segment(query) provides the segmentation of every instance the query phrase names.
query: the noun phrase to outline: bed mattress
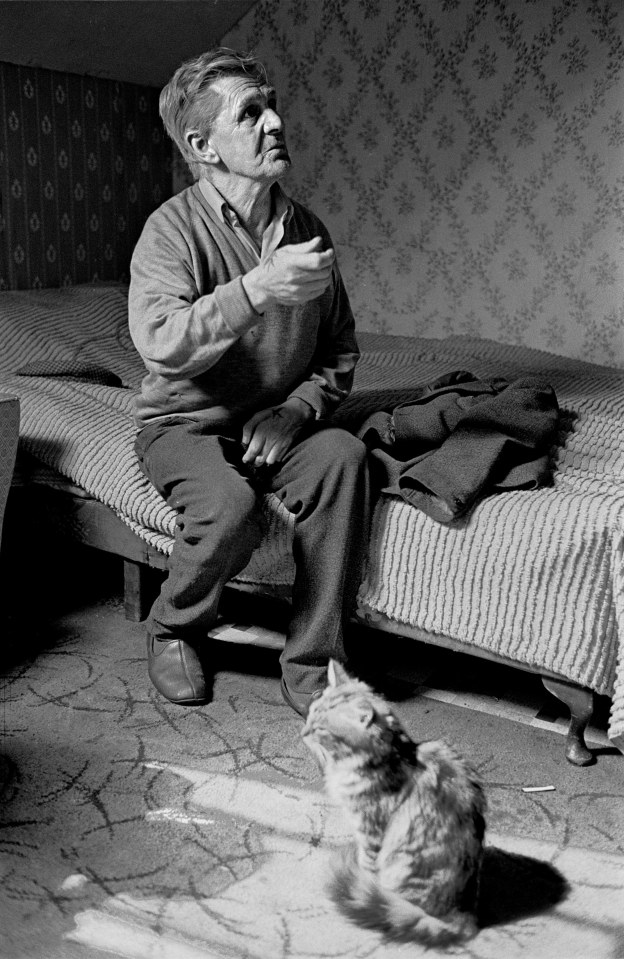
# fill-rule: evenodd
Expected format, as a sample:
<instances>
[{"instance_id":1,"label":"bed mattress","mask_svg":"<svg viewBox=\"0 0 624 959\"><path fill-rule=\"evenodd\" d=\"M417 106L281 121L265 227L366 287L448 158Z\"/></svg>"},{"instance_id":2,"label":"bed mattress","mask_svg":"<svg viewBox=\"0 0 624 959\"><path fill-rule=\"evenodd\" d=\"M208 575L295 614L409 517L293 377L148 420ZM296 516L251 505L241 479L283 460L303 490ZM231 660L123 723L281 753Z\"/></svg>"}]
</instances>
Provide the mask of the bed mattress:
<instances>
[{"instance_id":1,"label":"bed mattress","mask_svg":"<svg viewBox=\"0 0 624 959\"><path fill-rule=\"evenodd\" d=\"M379 408L407 400L412 392L451 370L466 369L482 379L500 375L510 380L535 372L553 386L562 410L560 435L552 452L556 465L552 488L496 493L481 500L464 519L443 526L398 498L381 495L375 509L366 574L359 593L359 606L373 620L379 614L397 623L441 635L535 669L546 669L613 698L611 735L624 734L624 443L624 372L522 347L463 337L432 340L361 333L362 357L356 373L356 387L339 416L347 427ZM109 506L141 538L166 555L172 548L176 517L140 471L133 450L132 395L139 385L143 369L128 337L124 290L77 288L72 290L4 294L0 330L7 347L2 362L0 389L21 397L22 448ZM264 501L270 532L241 577L249 582L283 585L292 581L292 518L274 496ZM97 367L112 371L119 385L90 381L86 372Z\"/></svg>"}]
</instances>

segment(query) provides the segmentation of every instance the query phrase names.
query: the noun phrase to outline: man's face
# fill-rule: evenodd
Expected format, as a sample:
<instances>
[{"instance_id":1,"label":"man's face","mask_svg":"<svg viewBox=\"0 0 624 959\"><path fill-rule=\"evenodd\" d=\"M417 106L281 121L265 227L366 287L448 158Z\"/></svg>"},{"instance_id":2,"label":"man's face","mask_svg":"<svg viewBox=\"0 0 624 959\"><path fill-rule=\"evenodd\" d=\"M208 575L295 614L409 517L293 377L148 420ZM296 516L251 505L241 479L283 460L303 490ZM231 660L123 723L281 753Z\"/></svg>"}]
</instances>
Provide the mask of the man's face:
<instances>
[{"instance_id":1,"label":"man's face","mask_svg":"<svg viewBox=\"0 0 624 959\"><path fill-rule=\"evenodd\" d=\"M222 163L231 174L261 182L275 182L287 172L291 162L286 145L284 123L277 111L276 91L271 87L246 78L226 77L214 83L213 87L222 99L221 109L212 126L208 139L209 144L218 155Z\"/></svg>"}]
</instances>

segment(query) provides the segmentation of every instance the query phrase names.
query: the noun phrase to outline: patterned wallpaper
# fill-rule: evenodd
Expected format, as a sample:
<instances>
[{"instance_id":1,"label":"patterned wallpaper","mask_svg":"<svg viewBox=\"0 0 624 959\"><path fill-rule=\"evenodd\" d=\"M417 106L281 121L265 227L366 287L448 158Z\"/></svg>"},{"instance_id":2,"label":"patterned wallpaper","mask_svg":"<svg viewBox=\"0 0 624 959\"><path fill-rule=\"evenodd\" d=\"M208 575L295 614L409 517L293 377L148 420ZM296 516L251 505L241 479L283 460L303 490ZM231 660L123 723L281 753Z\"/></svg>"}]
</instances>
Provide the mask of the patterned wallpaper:
<instances>
[{"instance_id":1,"label":"patterned wallpaper","mask_svg":"<svg viewBox=\"0 0 624 959\"><path fill-rule=\"evenodd\" d=\"M57 286L95 280L127 279L130 255L147 215L171 193L170 146L164 135L158 113L158 90L127 83L0 63L0 195L0 290Z\"/></svg>"},{"instance_id":2,"label":"patterned wallpaper","mask_svg":"<svg viewBox=\"0 0 624 959\"><path fill-rule=\"evenodd\" d=\"M271 70L285 113L295 165L289 184L292 193L320 214L332 233L360 329L439 337L462 332L624 367L624 1L615 0L261 0L222 42L238 48L255 49Z\"/></svg>"}]
</instances>

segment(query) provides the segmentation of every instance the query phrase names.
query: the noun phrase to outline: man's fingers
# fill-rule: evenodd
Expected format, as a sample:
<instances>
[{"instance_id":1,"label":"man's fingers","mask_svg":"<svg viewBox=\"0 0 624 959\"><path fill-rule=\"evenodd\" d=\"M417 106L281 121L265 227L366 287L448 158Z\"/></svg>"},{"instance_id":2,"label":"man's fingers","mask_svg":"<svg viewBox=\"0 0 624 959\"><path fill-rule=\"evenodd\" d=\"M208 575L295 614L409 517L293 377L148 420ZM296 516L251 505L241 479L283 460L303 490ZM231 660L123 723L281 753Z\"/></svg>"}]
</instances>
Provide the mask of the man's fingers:
<instances>
[{"instance_id":1,"label":"man's fingers","mask_svg":"<svg viewBox=\"0 0 624 959\"><path fill-rule=\"evenodd\" d=\"M314 272L306 275L299 275L296 279L291 281L291 287L299 289L305 289L315 287L322 291L329 285L331 278L331 273L318 273Z\"/></svg>"},{"instance_id":2,"label":"man's fingers","mask_svg":"<svg viewBox=\"0 0 624 959\"><path fill-rule=\"evenodd\" d=\"M301 286L314 283L321 284L326 287L330 282L332 275L332 269L331 264L320 268L311 267L306 264L302 267L297 264L297 269L290 278L291 282Z\"/></svg>"},{"instance_id":3,"label":"man's fingers","mask_svg":"<svg viewBox=\"0 0 624 959\"><path fill-rule=\"evenodd\" d=\"M317 251L322 249L322 240L320 236L317 236L307 241L295 244L288 244L280 249L295 253L307 253Z\"/></svg>"},{"instance_id":4,"label":"man's fingers","mask_svg":"<svg viewBox=\"0 0 624 959\"><path fill-rule=\"evenodd\" d=\"M256 465L260 465L257 461L260 457L265 443L264 438L255 434L253 438L250 442L242 458L242 463L253 463Z\"/></svg>"},{"instance_id":5,"label":"man's fingers","mask_svg":"<svg viewBox=\"0 0 624 959\"><path fill-rule=\"evenodd\" d=\"M321 252L314 252L302 254L293 254L294 263L301 269L316 270L323 270L327 269L331 270L335 257L333 249L329 249Z\"/></svg>"},{"instance_id":6,"label":"man's fingers","mask_svg":"<svg viewBox=\"0 0 624 959\"><path fill-rule=\"evenodd\" d=\"M267 466L271 466L278 462L280 462L287 448L288 444L283 441L274 444L266 456L265 462Z\"/></svg>"},{"instance_id":7,"label":"man's fingers","mask_svg":"<svg viewBox=\"0 0 624 959\"><path fill-rule=\"evenodd\" d=\"M320 238L304 243L287 245L278 249L275 253L287 256L291 264L301 269L310 270L319 270L331 267L335 258L335 251L331 248L323 251Z\"/></svg>"},{"instance_id":8,"label":"man's fingers","mask_svg":"<svg viewBox=\"0 0 624 959\"><path fill-rule=\"evenodd\" d=\"M272 465L279 462L292 443L295 435L301 427L300 415L294 415L291 409L282 405L265 411L261 411L249 420L243 431L243 444L246 448L241 462L255 466ZM247 433L250 438L246 440Z\"/></svg>"},{"instance_id":9,"label":"man's fingers","mask_svg":"<svg viewBox=\"0 0 624 959\"><path fill-rule=\"evenodd\" d=\"M243 463L250 463L257 468L264 465L271 465L278 461L277 456L281 448L282 439L273 437L269 435L261 438L254 437L242 459Z\"/></svg>"},{"instance_id":10,"label":"man's fingers","mask_svg":"<svg viewBox=\"0 0 624 959\"><path fill-rule=\"evenodd\" d=\"M270 410L262 410L252 416L243 427L241 441L244 447L248 447L257 425L259 423L270 415Z\"/></svg>"}]
</instances>

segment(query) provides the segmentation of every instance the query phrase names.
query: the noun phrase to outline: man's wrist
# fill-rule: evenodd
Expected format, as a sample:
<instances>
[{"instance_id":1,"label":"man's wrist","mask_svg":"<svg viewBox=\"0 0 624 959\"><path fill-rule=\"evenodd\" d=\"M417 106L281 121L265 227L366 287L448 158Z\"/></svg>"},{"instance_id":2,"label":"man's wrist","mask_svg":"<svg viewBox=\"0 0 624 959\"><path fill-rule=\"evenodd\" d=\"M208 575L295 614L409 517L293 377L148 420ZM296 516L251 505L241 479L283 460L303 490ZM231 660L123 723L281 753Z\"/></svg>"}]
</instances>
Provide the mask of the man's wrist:
<instances>
[{"instance_id":1,"label":"man's wrist","mask_svg":"<svg viewBox=\"0 0 624 959\"><path fill-rule=\"evenodd\" d=\"M316 412L310 404L299 396L293 395L288 397L284 404L293 408L300 412L305 419L311 419L316 416Z\"/></svg>"},{"instance_id":2,"label":"man's wrist","mask_svg":"<svg viewBox=\"0 0 624 959\"><path fill-rule=\"evenodd\" d=\"M259 314L263 314L268 307L272 305L272 299L256 281L254 274L256 267L242 277L242 284L248 299L253 309Z\"/></svg>"}]
</instances>

